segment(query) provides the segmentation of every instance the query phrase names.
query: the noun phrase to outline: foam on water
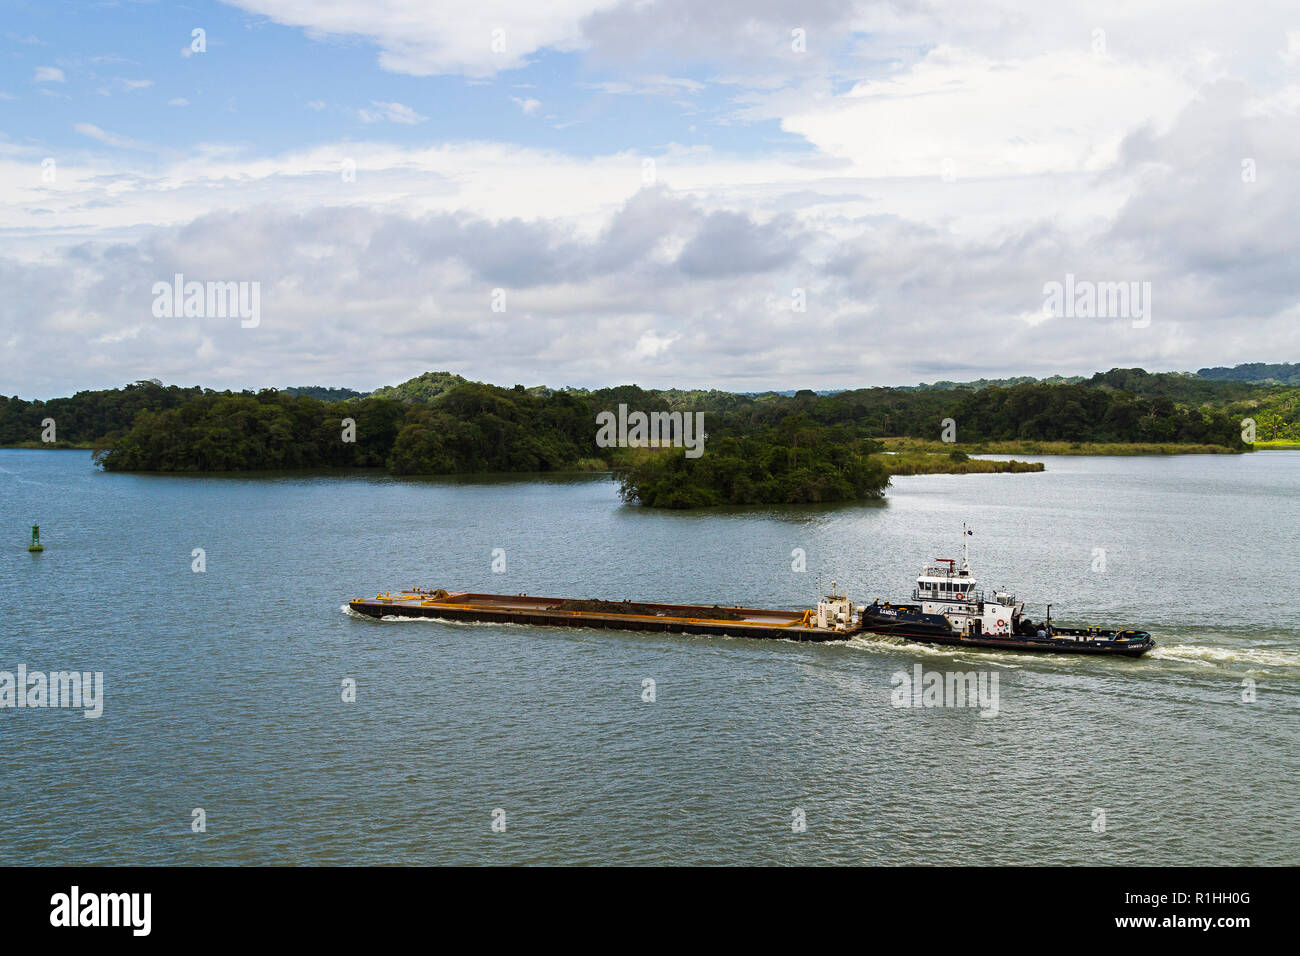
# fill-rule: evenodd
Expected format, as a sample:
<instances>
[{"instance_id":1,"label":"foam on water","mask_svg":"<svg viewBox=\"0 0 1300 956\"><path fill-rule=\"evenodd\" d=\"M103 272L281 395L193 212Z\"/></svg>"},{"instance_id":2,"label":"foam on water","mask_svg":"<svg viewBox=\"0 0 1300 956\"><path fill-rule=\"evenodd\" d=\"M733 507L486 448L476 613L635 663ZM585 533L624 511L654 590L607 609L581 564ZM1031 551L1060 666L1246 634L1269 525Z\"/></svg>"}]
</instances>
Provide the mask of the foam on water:
<instances>
[{"instance_id":1,"label":"foam on water","mask_svg":"<svg viewBox=\"0 0 1300 956\"><path fill-rule=\"evenodd\" d=\"M962 662L956 655L960 653L975 654L980 658L980 662L1013 669L1019 669L1025 666L1026 654L1022 652L1008 651L993 648L967 649L911 641L897 636L854 636L844 645L860 651L895 654L902 652L922 657L951 659L955 661ZM1036 658L1064 666L1077 666L1086 661L1087 655L1061 654L1038 654Z\"/></svg>"},{"instance_id":2,"label":"foam on water","mask_svg":"<svg viewBox=\"0 0 1300 956\"><path fill-rule=\"evenodd\" d=\"M459 621L435 617L412 617L396 615L386 615L376 618L353 610L347 603L339 608L345 615L358 620L373 621L377 620L384 623L437 624L464 627L491 626L497 627L506 626L521 626L514 624L499 624L492 622Z\"/></svg>"},{"instance_id":3,"label":"foam on water","mask_svg":"<svg viewBox=\"0 0 1300 956\"><path fill-rule=\"evenodd\" d=\"M1147 656L1152 659L1195 665L1208 668L1224 667L1230 665L1245 664L1255 668L1271 668L1270 672L1283 676L1300 678L1300 651L1279 647L1242 647L1238 648L1206 644L1180 644L1168 645L1159 643Z\"/></svg>"}]
</instances>

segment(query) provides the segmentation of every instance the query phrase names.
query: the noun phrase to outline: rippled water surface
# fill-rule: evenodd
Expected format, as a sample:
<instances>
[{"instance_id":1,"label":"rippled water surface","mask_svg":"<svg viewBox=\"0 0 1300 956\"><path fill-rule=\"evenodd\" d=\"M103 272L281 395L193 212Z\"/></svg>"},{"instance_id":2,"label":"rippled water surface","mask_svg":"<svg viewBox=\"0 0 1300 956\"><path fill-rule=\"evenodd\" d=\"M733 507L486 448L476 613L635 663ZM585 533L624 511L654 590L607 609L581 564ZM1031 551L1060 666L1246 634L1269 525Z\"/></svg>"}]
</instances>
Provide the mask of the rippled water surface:
<instances>
[{"instance_id":1,"label":"rippled water surface","mask_svg":"<svg viewBox=\"0 0 1300 956\"><path fill-rule=\"evenodd\" d=\"M1 669L103 671L107 691L101 719L56 710L0 709L0 863L1136 863L1300 863L1300 453L1123 458L1048 458L1044 474L903 477L880 505L664 513L623 506L606 477L418 481L375 476L162 477L100 474L83 452L0 450ZM772 641L360 619L344 611L348 598L411 585L539 594L804 607L815 598L818 570L860 599L906 597L922 561L955 555L963 519L974 527L971 558L983 585L1014 588L1036 618L1050 599L1054 618L1144 627L1160 644L1140 661L949 651L875 638L818 646ZM895 708L893 676L923 670L997 672L999 714L986 719L970 708ZM39 522L46 552L28 555L25 534ZM191 833L192 810L202 807L208 831ZM807 573L790 570L795 548L807 552ZM342 702L343 679L357 681L357 702ZM206 572L191 571L193 549L206 551ZM505 573L490 570L496 548L505 549ZM495 809L505 810L506 832L492 832ZM656 701L642 701L644 679L655 681ZM794 810L803 810L806 832L793 832Z\"/></svg>"}]
</instances>

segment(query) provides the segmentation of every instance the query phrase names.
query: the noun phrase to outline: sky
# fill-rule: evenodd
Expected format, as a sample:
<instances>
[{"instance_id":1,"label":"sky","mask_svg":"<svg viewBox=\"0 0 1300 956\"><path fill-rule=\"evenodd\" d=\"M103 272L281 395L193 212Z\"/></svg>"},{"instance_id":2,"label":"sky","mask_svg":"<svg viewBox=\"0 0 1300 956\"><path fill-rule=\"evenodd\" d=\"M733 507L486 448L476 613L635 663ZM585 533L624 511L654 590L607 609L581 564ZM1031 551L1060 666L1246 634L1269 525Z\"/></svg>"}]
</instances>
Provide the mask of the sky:
<instances>
[{"instance_id":1,"label":"sky","mask_svg":"<svg viewBox=\"0 0 1300 956\"><path fill-rule=\"evenodd\" d=\"M1043 3L1032 0L713 0L480 0L471 6L414 0L245 0L194 4L4 0L0 30L0 393L38 399L147 379L234 389L315 384L370 389L438 369L504 385L824 389L1024 375L1085 374L1118 366L1165 370L1300 359L1300 13L1295 3ZM160 285L238 283L257 316L227 316L201 295L192 315L160 307ZM1111 289L1110 309L1049 305L1051 285Z\"/></svg>"}]
</instances>

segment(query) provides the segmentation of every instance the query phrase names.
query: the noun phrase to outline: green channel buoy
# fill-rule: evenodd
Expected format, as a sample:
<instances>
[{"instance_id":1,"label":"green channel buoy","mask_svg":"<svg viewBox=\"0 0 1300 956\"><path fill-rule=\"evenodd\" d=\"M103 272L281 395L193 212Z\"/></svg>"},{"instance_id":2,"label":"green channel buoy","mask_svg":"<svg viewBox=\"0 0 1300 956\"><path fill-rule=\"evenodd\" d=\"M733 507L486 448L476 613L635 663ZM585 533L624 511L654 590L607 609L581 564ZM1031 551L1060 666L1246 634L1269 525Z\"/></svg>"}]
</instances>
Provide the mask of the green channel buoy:
<instances>
[{"instance_id":1,"label":"green channel buoy","mask_svg":"<svg viewBox=\"0 0 1300 956\"><path fill-rule=\"evenodd\" d=\"M29 552L42 552L43 548L39 539L39 526L33 524L31 534L31 543L28 548Z\"/></svg>"}]
</instances>

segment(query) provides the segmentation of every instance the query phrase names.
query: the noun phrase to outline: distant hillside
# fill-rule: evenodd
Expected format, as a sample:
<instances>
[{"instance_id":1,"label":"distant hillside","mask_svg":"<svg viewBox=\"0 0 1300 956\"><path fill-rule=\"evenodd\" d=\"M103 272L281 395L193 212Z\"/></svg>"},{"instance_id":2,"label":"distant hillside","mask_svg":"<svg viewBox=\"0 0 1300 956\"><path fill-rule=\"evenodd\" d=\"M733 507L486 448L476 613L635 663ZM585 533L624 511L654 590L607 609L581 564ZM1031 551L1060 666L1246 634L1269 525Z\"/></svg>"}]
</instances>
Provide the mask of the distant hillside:
<instances>
[{"instance_id":1,"label":"distant hillside","mask_svg":"<svg viewBox=\"0 0 1300 956\"><path fill-rule=\"evenodd\" d=\"M435 400L458 386L467 384L468 380L459 375L444 371L440 372L430 371L421 374L398 385L382 387L371 393L372 397L412 402L426 403Z\"/></svg>"},{"instance_id":2,"label":"distant hillside","mask_svg":"<svg viewBox=\"0 0 1300 956\"><path fill-rule=\"evenodd\" d=\"M1265 363L1245 363L1230 368L1225 367L1201 368L1196 374L1205 379L1251 383L1274 383L1292 385L1300 385L1300 364L1294 363L1269 364Z\"/></svg>"},{"instance_id":3,"label":"distant hillside","mask_svg":"<svg viewBox=\"0 0 1300 956\"><path fill-rule=\"evenodd\" d=\"M341 401L356 398L361 398L368 394L351 389L340 387L310 386L280 388L282 393L294 396L305 396L326 402Z\"/></svg>"},{"instance_id":4,"label":"distant hillside","mask_svg":"<svg viewBox=\"0 0 1300 956\"><path fill-rule=\"evenodd\" d=\"M240 470L253 468L386 465L398 473L469 473L482 470L549 470L610 464L612 455L594 446L594 414L623 405L639 411L695 411L707 413L710 437L758 438L763 445L790 420L807 421L809 430L847 442L901 437L937 440L942 421L954 419L960 441L1036 441L1212 444L1239 451L1245 420L1253 420L1261 440L1300 441L1300 386L1116 368L1075 383L1060 376L1005 386L986 381L957 387L862 388L826 394L808 390L747 394L708 389L646 389L630 384L598 389L502 387L471 382L449 371L429 372L366 396L355 390L321 385L236 393L138 382L121 389L80 392L71 397L37 401L0 397L0 445L45 445L45 419L55 419L59 443L120 450L107 467L118 470ZM334 449L344 418L364 426L364 447ZM1300 365L1238 366L1291 375ZM790 433L799 448L801 425Z\"/></svg>"},{"instance_id":5,"label":"distant hillside","mask_svg":"<svg viewBox=\"0 0 1300 956\"><path fill-rule=\"evenodd\" d=\"M1213 380L1182 372L1151 373L1139 368L1120 369L1115 368L1103 373L1098 372L1084 382L1089 386L1109 390L1124 391L1148 399L1165 399L1192 405L1220 405L1240 399L1267 394L1268 386L1238 381Z\"/></svg>"},{"instance_id":6,"label":"distant hillside","mask_svg":"<svg viewBox=\"0 0 1300 956\"><path fill-rule=\"evenodd\" d=\"M1087 376L1053 376L1041 379L1030 376L1024 376L1000 379L981 379L968 382L958 382L946 380L936 382L932 384L922 383L915 386L899 386L900 390L914 391L919 390L977 390L992 386L1007 387L1023 384L1076 384L1087 381Z\"/></svg>"},{"instance_id":7,"label":"distant hillside","mask_svg":"<svg viewBox=\"0 0 1300 956\"><path fill-rule=\"evenodd\" d=\"M982 379L966 382L944 380L931 383L921 383L917 385L887 386L898 391L936 391L979 390L990 386L1007 387L1020 384L1077 384L1088 380L1086 376L1068 376L1056 375L1041 379L1030 376L996 379ZM731 393L751 398L758 398L766 396L793 397L801 393L809 393L821 396L831 396L856 389L847 387L810 390L800 389L770 390L759 392L750 391ZM717 390L694 390L680 393L684 395L700 395L717 393Z\"/></svg>"},{"instance_id":8,"label":"distant hillside","mask_svg":"<svg viewBox=\"0 0 1300 956\"><path fill-rule=\"evenodd\" d=\"M1203 369L1194 374L1189 372L1149 373L1142 369L1114 369L1089 376L1014 377L960 382L946 380L909 386L875 386L895 393L938 392L973 392L991 388L1008 388L1020 385L1085 385L1127 391L1146 397L1170 398L1180 402L1221 403L1246 397L1254 384L1300 384L1300 365L1254 363L1233 368ZM579 399L597 395L612 399L619 389L631 389L629 394L643 399L647 394L662 397L671 408L694 407L712 408L745 400L766 401L811 396L828 397L862 390L858 388L804 389L728 392L715 389L644 389L634 386L617 386L598 389L536 385L524 389L529 394L542 399L563 392ZM469 380L448 371L430 371L397 385L383 387L371 393L375 397L429 403ZM340 388L338 398L360 395ZM312 394L306 389L284 391L294 394Z\"/></svg>"}]
</instances>

